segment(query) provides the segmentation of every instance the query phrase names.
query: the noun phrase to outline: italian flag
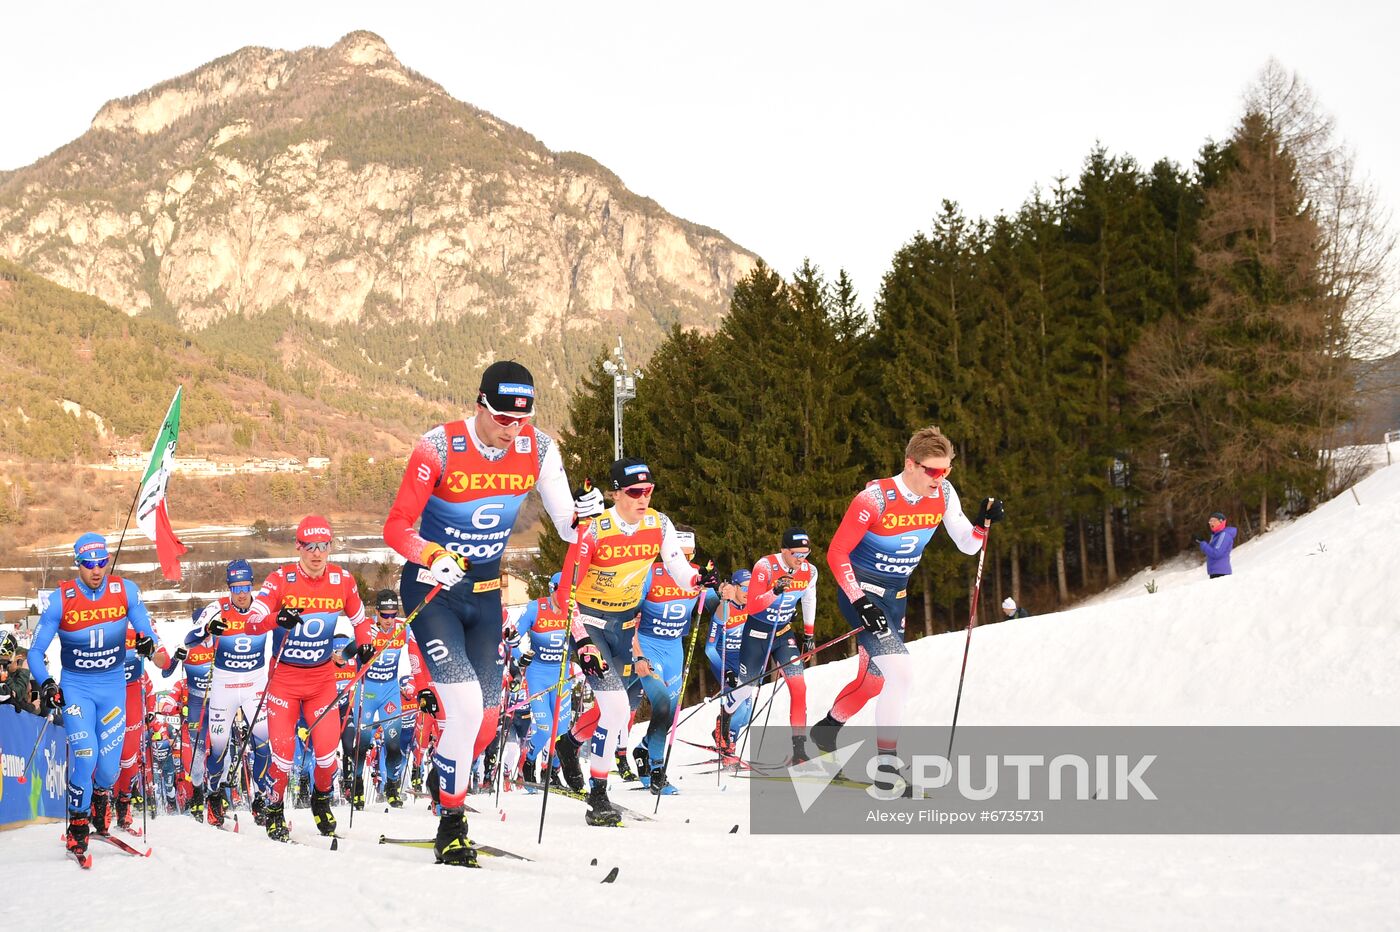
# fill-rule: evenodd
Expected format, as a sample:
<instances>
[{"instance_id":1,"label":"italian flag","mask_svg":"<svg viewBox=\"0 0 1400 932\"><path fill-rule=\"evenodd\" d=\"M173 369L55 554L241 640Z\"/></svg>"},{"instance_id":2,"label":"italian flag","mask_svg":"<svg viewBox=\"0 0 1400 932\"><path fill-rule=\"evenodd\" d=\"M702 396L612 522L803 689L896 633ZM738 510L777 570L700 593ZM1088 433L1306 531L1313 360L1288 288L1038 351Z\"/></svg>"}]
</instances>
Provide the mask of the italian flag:
<instances>
[{"instance_id":1,"label":"italian flag","mask_svg":"<svg viewBox=\"0 0 1400 932\"><path fill-rule=\"evenodd\" d=\"M168 517L166 492L175 454L180 421L182 386L177 389L153 446L149 463L143 477L138 499L137 512L138 527L144 535L155 543L163 577L178 582L182 575L179 557L188 550L175 536Z\"/></svg>"}]
</instances>

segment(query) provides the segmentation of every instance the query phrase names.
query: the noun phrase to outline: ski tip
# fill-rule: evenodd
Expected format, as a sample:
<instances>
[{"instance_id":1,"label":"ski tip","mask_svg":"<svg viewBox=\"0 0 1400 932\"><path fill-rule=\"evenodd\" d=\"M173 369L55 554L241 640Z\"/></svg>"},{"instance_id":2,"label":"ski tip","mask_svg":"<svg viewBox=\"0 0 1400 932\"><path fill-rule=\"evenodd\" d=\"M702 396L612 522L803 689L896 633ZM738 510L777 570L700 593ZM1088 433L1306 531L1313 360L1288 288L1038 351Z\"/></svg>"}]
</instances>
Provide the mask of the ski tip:
<instances>
[{"instance_id":1,"label":"ski tip","mask_svg":"<svg viewBox=\"0 0 1400 932\"><path fill-rule=\"evenodd\" d=\"M600 883L611 883L615 881L619 873L619 867L614 866L603 879Z\"/></svg>"},{"instance_id":2,"label":"ski tip","mask_svg":"<svg viewBox=\"0 0 1400 932\"><path fill-rule=\"evenodd\" d=\"M732 827L729 832L730 834L734 834L738 833L739 825L735 823Z\"/></svg>"},{"instance_id":3,"label":"ski tip","mask_svg":"<svg viewBox=\"0 0 1400 932\"><path fill-rule=\"evenodd\" d=\"M598 861L596 857L590 860L590 866L597 866L598 862Z\"/></svg>"}]
</instances>

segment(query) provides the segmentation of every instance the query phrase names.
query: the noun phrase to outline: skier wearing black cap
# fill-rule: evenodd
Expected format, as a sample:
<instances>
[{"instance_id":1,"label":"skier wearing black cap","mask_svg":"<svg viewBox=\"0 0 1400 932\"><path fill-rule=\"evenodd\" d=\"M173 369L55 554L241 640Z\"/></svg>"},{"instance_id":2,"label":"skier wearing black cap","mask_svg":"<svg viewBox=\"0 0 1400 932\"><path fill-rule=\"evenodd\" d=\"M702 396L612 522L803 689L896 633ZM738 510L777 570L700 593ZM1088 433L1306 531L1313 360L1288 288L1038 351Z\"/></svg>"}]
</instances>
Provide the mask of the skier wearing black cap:
<instances>
[{"instance_id":1,"label":"skier wearing black cap","mask_svg":"<svg viewBox=\"0 0 1400 932\"><path fill-rule=\"evenodd\" d=\"M345 727L342 733L342 751L350 750L353 755L353 783L350 789L352 805L362 811L365 803L364 764L376 733L382 729L388 778L384 786L385 801L395 809L403 806L399 774L402 770L403 758L401 735L402 719L399 706L401 695L400 680L410 666L406 655L416 647L407 630L400 625L400 598L392 589L379 590L375 599L376 620L371 635L372 659L345 717ZM340 653L347 662L361 652L351 641Z\"/></svg>"},{"instance_id":2,"label":"skier wearing black cap","mask_svg":"<svg viewBox=\"0 0 1400 932\"><path fill-rule=\"evenodd\" d=\"M577 537L571 526L575 516L589 517L602 511L601 493L572 496L555 440L532 427L536 391L531 373L517 362L499 361L484 370L472 417L435 427L422 436L409 458L401 484L384 525L384 541L406 559L400 586L405 611L416 609L435 585L443 588L415 619L411 628L424 656L435 690L420 693L421 708L440 719L441 734L434 757L442 812L435 847L439 862L474 867L477 858L467 839L464 809L471 764L495 733L502 681L500 560L526 494L535 488L560 537L571 544Z\"/></svg>"},{"instance_id":3,"label":"skier wearing black cap","mask_svg":"<svg viewBox=\"0 0 1400 932\"><path fill-rule=\"evenodd\" d=\"M761 558L753 567L745 608L748 617L741 645L737 681L746 681L758 676L765 668L770 658L780 667L790 694L790 725L794 732L792 762L797 763L810 759L806 745L806 689L802 664L796 660L799 654L814 649L817 569L809 560L811 539L803 529L791 528L784 532L781 551ZM734 691L731 700L734 705L741 705L758 691L755 684L747 684ZM802 611L803 642L800 650L792 627L799 604Z\"/></svg>"},{"instance_id":4,"label":"skier wearing black cap","mask_svg":"<svg viewBox=\"0 0 1400 932\"><path fill-rule=\"evenodd\" d=\"M591 741L588 825L620 825L620 816L607 797L607 778L619 740L627 726L630 709L624 680L641 658L633 656L633 641L640 605L650 583L652 564L659 555L672 579L691 592L720 585L712 566L702 573L689 564L671 519L650 507L656 481L649 467L639 459L620 459L613 463L610 472L614 494L614 504L588 526L587 532L568 550L561 578L578 580L575 595L575 613L569 624L580 664L597 705L577 719L571 731L560 736L555 747L566 779L575 787L581 783L578 754L582 741Z\"/></svg>"}]
</instances>

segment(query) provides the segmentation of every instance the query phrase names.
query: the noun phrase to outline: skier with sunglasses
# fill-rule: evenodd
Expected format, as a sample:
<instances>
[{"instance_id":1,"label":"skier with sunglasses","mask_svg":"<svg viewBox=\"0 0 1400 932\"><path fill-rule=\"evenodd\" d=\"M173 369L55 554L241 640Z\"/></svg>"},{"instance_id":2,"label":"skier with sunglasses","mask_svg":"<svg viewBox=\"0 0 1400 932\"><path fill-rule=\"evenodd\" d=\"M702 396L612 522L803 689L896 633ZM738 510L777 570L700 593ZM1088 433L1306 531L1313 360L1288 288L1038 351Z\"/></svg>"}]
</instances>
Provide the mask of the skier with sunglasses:
<instances>
[{"instance_id":1,"label":"skier with sunglasses","mask_svg":"<svg viewBox=\"0 0 1400 932\"><path fill-rule=\"evenodd\" d=\"M585 819L590 826L619 826L620 815L607 796L607 777L618 742L627 726L630 708L624 680L642 658L633 655L633 636L638 625L639 609L650 582L652 564L659 556L673 581L691 595L720 584L711 564L703 573L693 567L686 558L676 530L669 518L650 507L655 484L651 470L642 460L627 458L613 462L610 472L614 494L614 505L589 524L587 532L567 553L562 578L578 580L570 629L579 662L597 704L577 719L569 732L560 736L555 747L566 779L573 783L579 776L578 752L583 741L591 741L589 808Z\"/></svg>"},{"instance_id":2,"label":"skier with sunglasses","mask_svg":"<svg viewBox=\"0 0 1400 932\"><path fill-rule=\"evenodd\" d=\"M125 578L107 574L110 559L105 538L92 532L80 536L74 544L76 577L59 585L39 619L28 655L29 667L39 687L42 714L61 708L71 754L68 772L69 825L64 837L67 849L86 862L89 829L108 833L110 793L118 774L127 707L124 669L128 630L135 631L134 648L141 658L155 657L159 644L138 587ZM57 637L63 682L61 688L49 671L44 655Z\"/></svg>"},{"instance_id":3,"label":"skier with sunglasses","mask_svg":"<svg viewBox=\"0 0 1400 932\"><path fill-rule=\"evenodd\" d=\"M984 543L989 525L1004 518L1003 504L991 496L982 501L975 526L965 515L949 477L955 452L952 442L935 426L917 430L906 446L903 471L892 477L873 481L854 497L828 548L828 562L838 586L837 604L852 629L858 629L859 663L855 679L839 693L830 712L810 729L813 742L824 752L835 750L839 728L876 696L877 749L885 761L880 767L897 770L897 735L911 678L909 651L903 643L908 584L925 548L941 525L962 553L976 555Z\"/></svg>"},{"instance_id":4,"label":"skier with sunglasses","mask_svg":"<svg viewBox=\"0 0 1400 932\"><path fill-rule=\"evenodd\" d=\"M333 640L339 616L348 618L362 662L372 651L370 627L353 575L328 559L333 534L326 518L312 514L301 521L295 534L299 561L284 565L269 575L253 600L249 613L248 631L254 635L272 631L275 665L269 673L265 706L271 759L265 826L270 839L289 841L283 799L294 755L296 729L299 718L314 724L309 737L315 763L311 808L315 824L322 835L333 835L337 822L330 808L341 725L339 715L323 713L337 701Z\"/></svg>"},{"instance_id":5,"label":"skier with sunglasses","mask_svg":"<svg viewBox=\"0 0 1400 932\"><path fill-rule=\"evenodd\" d=\"M799 763L809 759L804 732L806 725L806 687L802 664L795 658L816 646L813 640L817 599L817 568L809 561L810 541L808 534L800 528L790 528L783 535L781 551L759 559L752 569L744 611L748 617L740 650L737 680L746 683L734 691L730 700L735 706L755 700L758 686L749 682L763 672L770 659L780 668L790 694L790 724L793 731L791 763ZM802 616L803 643L800 651L792 627L800 605Z\"/></svg>"},{"instance_id":6,"label":"skier with sunglasses","mask_svg":"<svg viewBox=\"0 0 1400 932\"><path fill-rule=\"evenodd\" d=\"M532 425L536 393L532 373L516 361L497 361L483 372L472 417L437 426L424 434L410 454L400 487L384 524L384 541L405 559L400 585L404 611L414 612L436 586L442 587L411 624L434 687L420 692L420 709L437 717L442 730L433 759L441 815L434 849L439 863L476 867L476 854L467 837L465 802L471 765L495 736L499 716L503 668L500 562L521 506L529 492L535 489L559 536L571 544L576 538L572 521L602 512L601 492L572 496L556 442Z\"/></svg>"}]
</instances>

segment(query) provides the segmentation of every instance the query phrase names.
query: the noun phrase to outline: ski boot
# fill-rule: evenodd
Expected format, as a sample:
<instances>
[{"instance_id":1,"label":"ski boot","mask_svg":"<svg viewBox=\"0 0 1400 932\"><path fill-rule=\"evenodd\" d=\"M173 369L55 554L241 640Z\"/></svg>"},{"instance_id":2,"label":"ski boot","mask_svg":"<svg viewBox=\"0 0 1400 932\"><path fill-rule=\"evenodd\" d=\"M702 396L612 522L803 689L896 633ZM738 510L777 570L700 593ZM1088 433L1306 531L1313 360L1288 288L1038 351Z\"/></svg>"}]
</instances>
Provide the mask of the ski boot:
<instances>
[{"instance_id":1,"label":"ski boot","mask_svg":"<svg viewBox=\"0 0 1400 932\"><path fill-rule=\"evenodd\" d=\"M423 784L422 771L420 766L415 766L412 770L410 785L412 790L415 794L421 794L423 791Z\"/></svg>"},{"instance_id":2,"label":"ski boot","mask_svg":"<svg viewBox=\"0 0 1400 932\"><path fill-rule=\"evenodd\" d=\"M733 756L735 750L731 735L731 713L722 709L717 717L715 726L712 735L717 752L723 756Z\"/></svg>"},{"instance_id":3,"label":"ski boot","mask_svg":"<svg viewBox=\"0 0 1400 932\"><path fill-rule=\"evenodd\" d=\"M522 766L522 778L527 785L534 784L537 782L535 760L527 758Z\"/></svg>"},{"instance_id":4,"label":"ski boot","mask_svg":"<svg viewBox=\"0 0 1400 932\"><path fill-rule=\"evenodd\" d=\"M131 812L132 808L133 798L131 794L118 794L115 800L116 820L117 826L124 829L130 829L135 823Z\"/></svg>"},{"instance_id":5,"label":"ski boot","mask_svg":"<svg viewBox=\"0 0 1400 932\"><path fill-rule=\"evenodd\" d=\"M362 776L357 775L354 779L353 784L353 792L350 801L353 808L357 811L364 811L365 807L365 784ZM315 808L313 800L313 809Z\"/></svg>"},{"instance_id":6,"label":"ski boot","mask_svg":"<svg viewBox=\"0 0 1400 932\"><path fill-rule=\"evenodd\" d=\"M287 843L290 839L289 828L285 819L283 802L279 800L278 802L267 805L264 814L264 826L270 840Z\"/></svg>"},{"instance_id":7,"label":"ski boot","mask_svg":"<svg viewBox=\"0 0 1400 932\"><path fill-rule=\"evenodd\" d=\"M251 810L255 825L260 826L265 826L266 822L266 810L267 806L265 798L261 792L256 792L251 805Z\"/></svg>"},{"instance_id":8,"label":"ski boot","mask_svg":"<svg viewBox=\"0 0 1400 932\"><path fill-rule=\"evenodd\" d=\"M650 780L651 766L648 752L645 745L639 745L633 752L633 756L636 761L637 765L636 773L640 775L640 781L643 786L650 787Z\"/></svg>"},{"instance_id":9,"label":"ski boot","mask_svg":"<svg viewBox=\"0 0 1400 932\"><path fill-rule=\"evenodd\" d=\"M837 749L838 733L843 724L837 720L829 713L809 729L813 743L823 753L830 753Z\"/></svg>"},{"instance_id":10,"label":"ski boot","mask_svg":"<svg viewBox=\"0 0 1400 932\"><path fill-rule=\"evenodd\" d=\"M649 788L653 795L676 795L679 791L668 780L664 768L661 764L657 764L650 772Z\"/></svg>"},{"instance_id":11,"label":"ski boot","mask_svg":"<svg viewBox=\"0 0 1400 932\"><path fill-rule=\"evenodd\" d=\"M205 801L204 792L202 787L195 787L192 792L188 808L188 814L198 822L203 822L205 819Z\"/></svg>"},{"instance_id":12,"label":"ski boot","mask_svg":"<svg viewBox=\"0 0 1400 932\"><path fill-rule=\"evenodd\" d=\"M554 788L564 789L568 788L563 779L559 766L555 765L550 768L548 776L548 781Z\"/></svg>"},{"instance_id":13,"label":"ski boot","mask_svg":"<svg viewBox=\"0 0 1400 932\"><path fill-rule=\"evenodd\" d=\"M434 843L434 849L437 863L455 866L474 868L479 867L477 853L467 836L467 826L464 808L443 809Z\"/></svg>"},{"instance_id":14,"label":"ski boot","mask_svg":"<svg viewBox=\"0 0 1400 932\"><path fill-rule=\"evenodd\" d=\"M620 748L615 752L616 771L624 782L636 782L638 778L636 773L632 771L626 748Z\"/></svg>"},{"instance_id":15,"label":"ski boot","mask_svg":"<svg viewBox=\"0 0 1400 932\"><path fill-rule=\"evenodd\" d=\"M303 777L299 782L296 794L294 800L294 808L299 809L309 808L310 804L310 791L311 781Z\"/></svg>"},{"instance_id":16,"label":"ski boot","mask_svg":"<svg viewBox=\"0 0 1400 932\"><path fill-rule=\"evenodd\" d=\"M792 735L793 752L786 763L790 766L804 763L810 760L811 756L808 751L805 736L799 735Z\"/></svg>"},{"instance_id":17,"label":"ski boot","mask_svg":"<svg viewBox=\"0 0 1400 932\"><path fill-rule=\"evenodd\" d=\"M110 789L104 788L99 788L94 790L91 808L90 829L100 835L109 835L111 822Z\"/></svg>"},{"instance_id":18,"label":"ski boot","mask_svg":"<svg viewBox=\"0 0 1400 932\"><path fill-rule=\"evenodd\" d=\"M558 738L555 749L560 765L560 769L567 787L576 791L582 791L584 787L584 779L579 762L579 753L580 743L570 734L566 733Z\"/></svg>"},{"instance_id":19,"label":"ski boot","mask_svg":"<svg viewBox=\"0 0 1400 932\"><path fill-rule=\"evenodd\" d=\"M206 805L209 823L217 827L222 827L225 821L228 802L221 787L220 788L211 792L206 799Z\"/></svg>"},{"instance_id":20,"label":"ski boot","mask_svg":"<svg viewBox=\"0 0 1400 932\"><path fill-rule=\"evenodd\" d=\"M585 815L587 825L598 827L620 827L622 823L621 815L612 805L607 794L607 780L592 779L587 801L589 808Z\"/></svg>"},{"instance_id":21,"label":"ski boot","mask_svg":"<svg viewBox=\"0 0 1400 932\"><path fill-rule=\"evenodd\" d=\"M384 791L385 799L388 805L393 808L404 808L404 803L400 793L400 787L398 781L394 780L388 780L384 786Z\"/></svg>"},{"instance_id":22,"label":"ski boot","mask_svg":"<svg viewBox=\"0 0 1400 932\"><path fill-rule=\"evenodd\" d=\"M323 836L329 836L335 834L336 820L331 808L331 795L329 791L315 790L311 798L311 809L316 826Z\"/></svg>"},{"instance_id":23,"label":"ski boot","mask_svg":"<svg viewBox=\"0 0 1400 932\"><path fill-rule=\"evenodd\" d=\"M434 810L438 809L441 805L439 792L440 788L440 784L439 773L434 763L428 768L427 779L428 791Z\"/></svg>"},{"instance_id":24,"label":"ski boot","mask_svg":"<svg viewBox=\"0 0 1400 932\"><path fill-rule=\"evenodd\" d=\"M66 849L79 857L87 854L90 825L88 813L83 811L70 811L68 826L64 838Z\"/></svg>"}]
</instances>

